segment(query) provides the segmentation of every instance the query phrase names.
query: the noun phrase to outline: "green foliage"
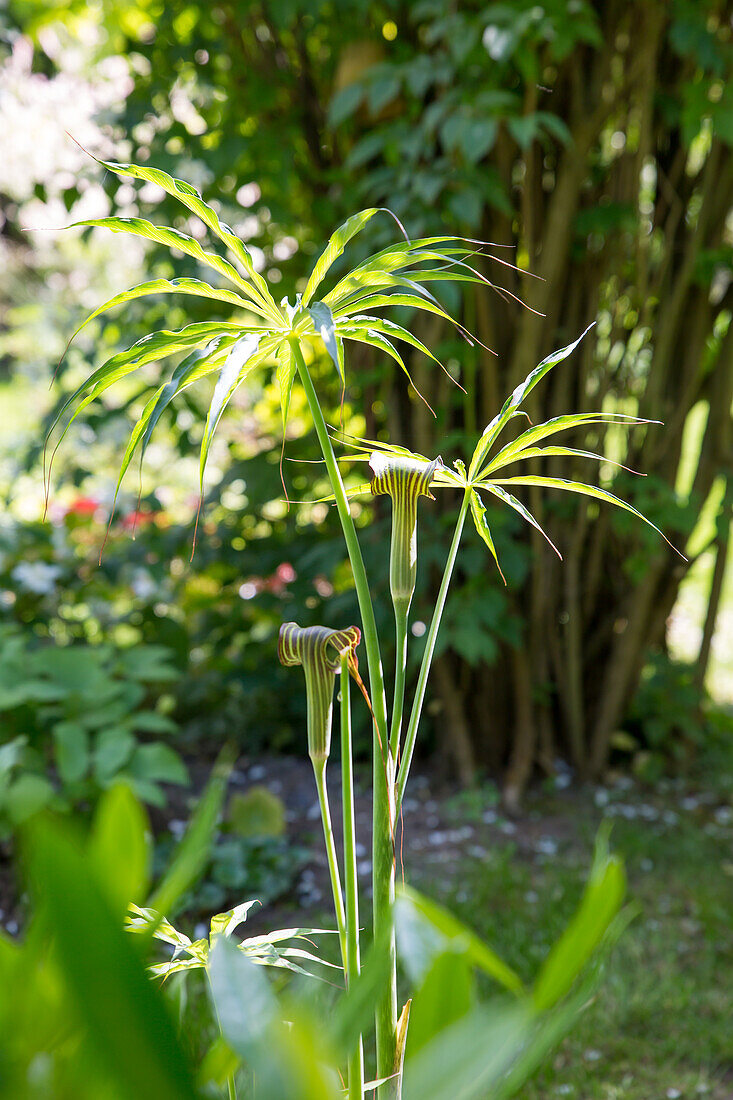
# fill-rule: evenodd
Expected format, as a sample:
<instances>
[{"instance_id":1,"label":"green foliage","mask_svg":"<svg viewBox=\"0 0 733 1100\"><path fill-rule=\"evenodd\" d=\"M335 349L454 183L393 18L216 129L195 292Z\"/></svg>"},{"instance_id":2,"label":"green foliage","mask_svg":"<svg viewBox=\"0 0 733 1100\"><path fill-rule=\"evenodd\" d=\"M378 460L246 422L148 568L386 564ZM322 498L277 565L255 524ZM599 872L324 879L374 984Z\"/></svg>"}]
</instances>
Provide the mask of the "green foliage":
<instances>
[{"instance_id":1,"label":"green foliage","mask_svg":"<svg viewBox=\"0 0 733 1100\"><path fill-rule=\"evenodd\" d=\"M234 934L251 911L251 901L213 918L208 939L193 942L148 907L132 906L126 935L122 928L122 889L116 868L126 869L125 887L141 899L147 891L147 831L143 811L126 788L116 788L103 795L89 839L81 840L65 821L37 821L25 842L25 862L35 904L35 918L23 943L0 941L0 971L17 992L12 1007L6 997L0 1006L4 1033L13 1040L3 1048L2 1096L64 1096L69 1088L79 1097L141 1095L154 1086L156 1096L194 1096L234 1075L240 1059L257 1078L257 1096L337 1096L337 1077L329 1065L334 1052L353 1044L361 1013L372 1010L385 952L377 950L367 959L360 981L346 993L338 994L331 1015L334 1024L318 1035L313 1026L313 985L295 986L280 999L255 962L293 971L324 962L306 941L320 930L294 928L251 937L236 945ZM426 1023L409 1061L405 1095L440 1100L444 1094L440 1076L426 1087L422 1082L437 1058L446 1059L446 1034L456 1042L444 1071L465 1075L469 1095L479 1097L500 1066L512 1072L500 1095L512 1095L532 1068L532 1054L545 1035L548 1016L538 1017L525 1006L460 1000L457 983L473 987L470 970L475 964L497 974L498 959L473 932L414 892L405 892L400 901L400 933L407 943L406 957L418 984L412 1010ZM176 1032L171 1006L144 972L151 936L174 951L168 962L151 964L155 977L204 968L209 970L214 1004L226 1043L212 1039L198 1075L190 1062L190 1038ZM425 1029L436 997L455 1005L454 1030L437 1035ZM580 905L599 938L611 910L602 890L595 904ZM483 1042L466 1068L464 1043L480 1031ZM569 1002L557 1018L566 1026L578 1007ZM204 798L221 797L217 779ZM43 1071L26 1076L40 1057ZM602 860L593 875L603 879ZM211 818L204 844L212 840Z\"/></svg>"},{"instance_id":2,"label":"green foliage","mask_svg":"<svg viewBox=\"0 0 733 1100\"><path fill-rule=\"evenodd\" d=\"M632 751L634 771L641 777L652 782L671 770L685 771L696 758L714 758L727 743L733 731L733 718L728 710L707 700L697 678L695 667L672 660L664 653L652 653L642 673L639 691L633 701L624 730L618 732L614 747L622 751ZM627 744L624 740L624 734L631 738Z\"/></svg>"},{"instance_id":3,"label":"green foliage","mask_svg":"<svg viewBox=\"0 0 733 1100\"><path fill-rule=\"evenodd\" d=\"M164 742L145 740L146 735L176 732L177 726L168 716L145 705L155 691L177 679L178 673L170 664L170 653L162 647L146 646L114 651L111 647L37 645L14 626L0 627L0 710L2 714L3 742L0 752L0 826L5 831L12 830L45 805L68 809L96 798L101 790L124 778L143 799L159 806L166 800L160 783L186 784L189 775L177 752Z\"/></svg>"}]
</instances>

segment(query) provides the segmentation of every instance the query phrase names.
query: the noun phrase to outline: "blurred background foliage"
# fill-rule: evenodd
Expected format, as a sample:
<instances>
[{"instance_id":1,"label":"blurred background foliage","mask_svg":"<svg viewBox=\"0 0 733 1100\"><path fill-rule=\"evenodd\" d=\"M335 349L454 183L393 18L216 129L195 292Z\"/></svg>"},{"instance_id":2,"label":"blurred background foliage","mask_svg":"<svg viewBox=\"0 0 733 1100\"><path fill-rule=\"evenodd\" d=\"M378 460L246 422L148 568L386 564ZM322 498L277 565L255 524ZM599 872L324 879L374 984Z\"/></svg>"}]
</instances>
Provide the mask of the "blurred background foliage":
<instances>
[{"instance_id":1,"label":"blurred background foliage","mask_svg":"<svg viewBox=\"0 0 733 1100\"><path fill-rule=\"evenodd\" d=\"M100 555L129 413L141 404L134 382L97 404L56 455L47 521L43 520L42 438L63 396L111 352L150 330L215 316L196 299L142 299L84 330L67 354L52 391L47 383L74 327L103 300L142 278L193 274L190 260L97 230L57 232L78 218L151 213L197 236L202 228L148 184L138 190L100 171L67 135L107 158L154 164L197 185L249 246L266 277L292 298L333 226L360 206L387 205L413 235L445 230L511 247L493 249L520 270L477 256L474 263L503 291L439 289L444 303L497 354L464 343L436 317L418 331L467 390L465 394L416 354L409 366L436 419L371 348L353 352L344 426L447 458L465 454L502 399L541 358L597 320L594 336L533 397L532 417L604 407L665 421L625 436L614 428L572 441L604 450L600 482L635 503L689 556L686 565L631 517L589 503L529 495L530 506L565 556L563 564L501 511L489 512L508 586L489 568L481 546L466 542L436 667L425 742L467 783L484 771L501 778L511 805L532 776L566 762L582 777L599 777L612 761L649 777L686 766L730 726L719 705L733 702L730 545L733 377L733 94L730 14L719 0L657 2L377 3L372 0L179 3L10 0L0 15L0 116L5 152L0 163L0 394L3 410L0 482L6 505L0 525L1 660L12 648L26 664L49 662L48 647L89 646L87 671L123 687L129 755L101 774L94 724L76 725L61 701L44 702L33 729L3 700L0 816L23 754L34 753L33 776L56 775L69 805L131 768L140 795L155 801L158 781L185 775L154 723L177 728L176 745L209 756L226 736L248 751L302 749L303 703L288 687L273 654L281 620L351 622L355 604L337 526L326 505L284 504L279 472L280 424L275 389L267 383L240 393L212 452L198 544L191 564L200 397L193 393L161 423L139 478L130 472ZM305 503L324 491L304 402L294 393L283 464L289 495ZM412 631L419 640L441 565L451 504L443 500L422 509L420 586ZM389 516L378 503L358 515L375 594L387 591L382 549ZM153 646L167 682L146 682L124 665L131 647ZM393 232L386 218L363 247L385 244ZM340 393L332 391L330 419L338 423ZM648 474L635 480L612 460Z\"/></svg>"}]
</instances>

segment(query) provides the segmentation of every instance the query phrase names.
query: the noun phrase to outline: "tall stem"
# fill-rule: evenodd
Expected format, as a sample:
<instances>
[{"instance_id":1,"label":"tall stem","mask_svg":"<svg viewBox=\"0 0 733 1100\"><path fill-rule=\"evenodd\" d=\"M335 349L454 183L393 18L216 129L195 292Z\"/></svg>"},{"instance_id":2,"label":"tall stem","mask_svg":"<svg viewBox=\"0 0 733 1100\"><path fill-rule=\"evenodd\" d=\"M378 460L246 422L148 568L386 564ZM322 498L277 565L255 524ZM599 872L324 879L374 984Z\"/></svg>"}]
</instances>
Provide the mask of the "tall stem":
<instances>
[{"instance_id":1,"label":"tall stem","mask_svg":"<svg viewBox=\"0 0 733 1100\"><path fill-rule=\"evenodd\" d=\"M360 974L359 911L356 848L352 742L348 658L343 657L341 664L341 750L343 827L347 956L347 986ZM363 1043L360 1034L356 1046L349 1059L348 1072L348 1100L363 1100L364 1082Z\"/></svg>"},{"instance_id":2,"label":"tall stem","mask_svg":"<svg viewBox=\"0 0 733 1100\"><path fill-rule=\"evenodd\" d=\"M394 834L394 763L387 740L387 721L385 691L378 636L369 586L353 519L320 404L297 339L292 339L291 347L308 403L331 484L352 568L361 617L369 674L371 700L374 714L373 757L373 920L375 937L383 938L390 958L389 979L376 1008L377 1078L391 1077L394 1066L397 1014L396 979L396 953L392 909L395 887ZM380 1097L387 1094L380 1088Z\"/></svg>"},{"instance_id":3,"label":"tall stem","mask_svg":"<svg viewBox=\"0 0 733 1100\"><path fill-rule=\"evenodd\" d=\"M321 815L329 872L331 883L344 973L346 978L348 970L348 961L345 911L338 863L332 826L326 781L326 759L317 758L312 760Z\"/></svg>"},{"instance_id":4,"label":"tall stem","mask_svg":"<svg viewBox=\"0 0 733 1100\"><path fill-rule=\"evenodd\" d=\"M458 517L435 608L428 632L415 695L409 721L402 758L397 779L395 813L399 815L414 749L429 674L440 625L465 520L470 501L470 491L466 491Z\"/></svg>"},{"instance_id":5,"label":"tall stem","mask_svg":"<svg viewBox=\"0 0 733 1100\"><path fill-rule=\"evenodd\" d=\"M390 736L390 752L394 759L398 760L404 703L406 667L407 659L407 630L408 612L407 608L401 605L395 604L396 642L395 675L394 692Z\"/></svg>"}]
</instances>

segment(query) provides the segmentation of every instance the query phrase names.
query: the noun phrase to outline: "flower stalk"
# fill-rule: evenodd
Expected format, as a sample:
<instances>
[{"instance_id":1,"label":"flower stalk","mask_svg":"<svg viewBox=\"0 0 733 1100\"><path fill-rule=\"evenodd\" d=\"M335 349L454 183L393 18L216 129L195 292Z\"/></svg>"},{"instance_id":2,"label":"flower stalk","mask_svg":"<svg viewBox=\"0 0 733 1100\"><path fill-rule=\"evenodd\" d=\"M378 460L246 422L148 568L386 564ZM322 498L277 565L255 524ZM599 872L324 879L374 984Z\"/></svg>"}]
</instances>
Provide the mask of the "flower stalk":
<instances>
[{"instance_id":1,"label":"flower stalk","mask_svg":"<svg viewBox=\"0 0 733 1100\"><path fill-rule=\"evenodd\" d=\"M343 656L341 663L340 695L342 794L346 926L346 979L347 988L360 973L359 914L353 769L353 755L350 700L350 686L347 656ZM359 1034L356 1046L349 1058L348 1071L348 1100L363 1100L364 1078L363 1039Z\"/></svg>"},{"instance_id":2,"label":"flower stalk","mask_svg":"<svg viewBox=\"0 0 733 1100\"><path fill-rule=\"evenodd\" d=\"M354 523L324 416L298 340L293 338L291 345L294 360L304 389L331 485L351 564L361 617L369 674L370 695L373 709L373 811L372 846L373 928L375 937L384 943L389 956L388 979L377 1003L375 1015L377 1078L391 1077L395 1057L397 1016L396 949L392 910L395 893L394 825L394 794L395 764L389 748L385 692L379 640L369 585Z\"/></svg>"}]
</instances>

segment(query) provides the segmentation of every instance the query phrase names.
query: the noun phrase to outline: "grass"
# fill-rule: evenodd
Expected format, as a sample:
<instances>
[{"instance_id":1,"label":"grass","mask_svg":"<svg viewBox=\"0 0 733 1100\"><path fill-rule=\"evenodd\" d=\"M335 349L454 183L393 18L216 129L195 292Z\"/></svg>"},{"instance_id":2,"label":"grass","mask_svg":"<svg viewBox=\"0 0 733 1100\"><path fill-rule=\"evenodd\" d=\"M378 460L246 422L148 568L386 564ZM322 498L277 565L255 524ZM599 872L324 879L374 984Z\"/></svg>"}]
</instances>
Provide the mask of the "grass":
<instances>
[{"instance_id":1,"label":"grass","mask_svg":"<svg viewBox=\"0 0 733 1100\"><path fill-rule=\"evenodd\" d=\"M691 792L671 783L662 794L651 794L622 782L620 787L579 796L545 796L531 807L543 833L524 839L521 825L516 840L496 846L487 860L467 862L461 870L460 887L441 892L451 906L529 980L578 899L589 861L595 832L604 815L615 818L611 844L626 859L630 899L638 913L609 960L601 988L576 1029L537 1077L521 1091L522 1100L549 1100L560 1095L587 1100L674 1100L704 1096L724 1100L733 1096L733 1031L730 1018L733 983L733 813L716 792Z\"/></svg>"}]
</instances>

